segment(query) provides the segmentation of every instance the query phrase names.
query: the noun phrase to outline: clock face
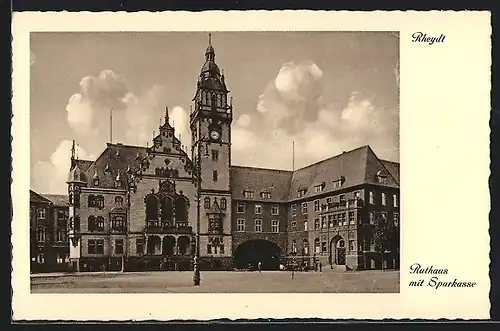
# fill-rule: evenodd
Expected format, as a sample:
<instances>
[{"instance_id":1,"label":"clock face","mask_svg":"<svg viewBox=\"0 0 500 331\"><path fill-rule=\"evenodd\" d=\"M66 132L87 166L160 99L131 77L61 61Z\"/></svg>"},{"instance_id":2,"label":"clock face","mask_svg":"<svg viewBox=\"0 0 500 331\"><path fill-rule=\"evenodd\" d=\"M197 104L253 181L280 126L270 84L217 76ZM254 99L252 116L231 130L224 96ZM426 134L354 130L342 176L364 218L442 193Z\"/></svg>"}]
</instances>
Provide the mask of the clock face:
<instances>
[{"instance_id":1,"label":"clock face","mask_svg":"<svg viewBox=\"0 0 500 331\"><path fill-rule=\"evenodd\" d=\"M211 130L210 137L215 140L219 139L219 133L217 131L213 130L212 132Z\"/></svg>"}]
</instances>

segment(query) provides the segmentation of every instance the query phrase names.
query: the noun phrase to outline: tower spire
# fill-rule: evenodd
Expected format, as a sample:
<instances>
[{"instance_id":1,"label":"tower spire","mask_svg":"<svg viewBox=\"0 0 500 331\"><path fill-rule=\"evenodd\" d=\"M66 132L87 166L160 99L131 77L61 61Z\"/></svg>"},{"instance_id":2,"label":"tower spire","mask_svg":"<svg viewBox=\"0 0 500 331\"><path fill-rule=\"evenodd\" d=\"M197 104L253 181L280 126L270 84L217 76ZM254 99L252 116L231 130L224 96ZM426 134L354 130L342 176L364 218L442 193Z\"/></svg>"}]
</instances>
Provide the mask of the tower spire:
<instances>
[{"instance_id":1,"label":"tower spire","mask_svg":"<svg viewBox=\"0 0 500 331\"><path fill-rule=\"evenodd\" d=\"M213 45L211 43L211 33L209 33L209 46Z\"/></svg>"},{"instance_id":2,"label":"tower spire","mask_svg":"<svg viewBox=\"0 0 500 331\"><path fill-rule=\"evenodd\" d=\"M168 125L169 123L169 117L168 110L168 106L166 106L165 111L165 125Z\"/></svg>"},{"instance_id":3,"label":"tower spire","mask_svg":"<svg viewBox=\"0 0 500 331\"><path fill-rule=\"evenodd\" d=\"M75 140L72 141L71 155L70 170L72 170L76 163L75 159L76 154L75 147Z\"/></svg>"}]
</instances>

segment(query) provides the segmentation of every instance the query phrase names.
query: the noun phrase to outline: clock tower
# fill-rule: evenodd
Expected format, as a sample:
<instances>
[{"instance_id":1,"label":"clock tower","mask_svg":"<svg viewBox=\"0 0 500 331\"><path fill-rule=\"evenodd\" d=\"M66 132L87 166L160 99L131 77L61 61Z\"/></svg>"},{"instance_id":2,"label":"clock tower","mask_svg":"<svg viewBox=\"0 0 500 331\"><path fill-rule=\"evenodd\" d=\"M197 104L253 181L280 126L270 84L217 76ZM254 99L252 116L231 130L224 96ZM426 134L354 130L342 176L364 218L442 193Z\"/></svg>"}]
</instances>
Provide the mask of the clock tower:
<instances>
[{"instance_id":1,"label":"clock tower","mask_svg":"<svg viewBox=\"0 0 500 331\"><path fill-rule=\"evenodd\" d=\"M231 228L231 195L230 184L231 140L232 103L227 101L229 92L226 86L225 77L215 62L215 51L211 43L211 35L209 35L209 44L205 52L205 61L198 78L196 92L193 101L194 105L190 115L190 126L192 137L192 161L201 168L195 173L201 177L200 194L200 264L215 268L231 268L232 245Z\"/></svg>"}]
</instances>

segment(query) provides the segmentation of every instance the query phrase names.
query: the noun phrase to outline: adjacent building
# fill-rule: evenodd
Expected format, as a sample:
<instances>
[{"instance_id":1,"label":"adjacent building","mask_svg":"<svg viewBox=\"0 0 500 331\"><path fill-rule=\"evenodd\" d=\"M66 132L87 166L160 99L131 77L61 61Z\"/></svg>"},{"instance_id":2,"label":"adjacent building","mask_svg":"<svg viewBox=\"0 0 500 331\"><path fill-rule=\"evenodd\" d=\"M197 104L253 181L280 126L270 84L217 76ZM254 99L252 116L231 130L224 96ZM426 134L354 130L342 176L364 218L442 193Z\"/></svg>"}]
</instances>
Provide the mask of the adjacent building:
<instances>
[{"instance_id":1,"label":"adjacent building","mask_svg":"<svg viewBox=\"0 0 500 331\"><path fill-rule=\"evenodd\" d=\"M226 270L251 267L261 261L263 268L273 269L290 262L311 265L320 262L324 265L345 265L353 269L380 268L381 254L375 251L372 234L375 217L382 217L399 228L399 164L379 159L369 146L361 147L294 171L235 166L231 164L231 128L233 109L225 78L215 61L215 50L209 42L195 89L190 115L191 151L186 150L169 122L168 108L165 113L165 119L151 145L146 147L109 143L97 160L78 160L73 146L68 182L68 230L70 266L74 270L158 270L191 269L193 258L198 248L200 268ZM50 205L42 199L36 203L42 206ZM62 228L62 220L52 232ZM197 234L200 245L196 245Z\"/></svg>"}]
</instances>

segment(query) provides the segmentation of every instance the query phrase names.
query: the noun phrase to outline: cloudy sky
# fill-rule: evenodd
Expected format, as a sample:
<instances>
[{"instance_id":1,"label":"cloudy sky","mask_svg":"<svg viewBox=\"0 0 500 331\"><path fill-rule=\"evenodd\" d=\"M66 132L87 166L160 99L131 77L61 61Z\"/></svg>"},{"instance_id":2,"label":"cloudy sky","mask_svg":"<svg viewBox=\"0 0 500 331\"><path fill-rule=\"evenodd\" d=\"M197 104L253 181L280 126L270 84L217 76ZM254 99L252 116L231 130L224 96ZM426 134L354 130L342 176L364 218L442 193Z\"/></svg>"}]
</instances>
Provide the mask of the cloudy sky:
<instances>
[{"instance_id":1,"label":"cloudy sky","mask_svg":"<svg viewBox=\"0 0 500 331\"><path fill-rule=\"evenodd\" d=\"M284 169L292 169L292 142L295 141L295 168L301 167L368 143L381 158L399 161L399 47L397 34L382 32L272 32L217 32L212 34L212 43L216 52L216 62L226 75L226 82L233 98L234 116L232 131L233 164ZM113 108L113 141L144 146L151 141L153 130L157 130L167 105L170 110L170 118L183 142L189 149L188 113L208 41L208 33L31 33L31 93L30 97L31 171L31 188L43 193L65 193L71 143L74 138L78 144L78 157L84 159L97 157L109 141L109 109Z\"/></svg>"}]
</instances>

